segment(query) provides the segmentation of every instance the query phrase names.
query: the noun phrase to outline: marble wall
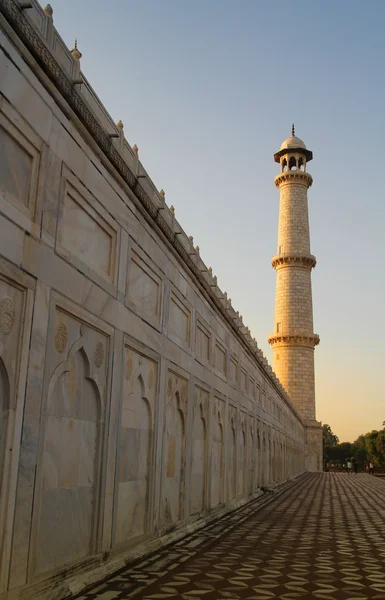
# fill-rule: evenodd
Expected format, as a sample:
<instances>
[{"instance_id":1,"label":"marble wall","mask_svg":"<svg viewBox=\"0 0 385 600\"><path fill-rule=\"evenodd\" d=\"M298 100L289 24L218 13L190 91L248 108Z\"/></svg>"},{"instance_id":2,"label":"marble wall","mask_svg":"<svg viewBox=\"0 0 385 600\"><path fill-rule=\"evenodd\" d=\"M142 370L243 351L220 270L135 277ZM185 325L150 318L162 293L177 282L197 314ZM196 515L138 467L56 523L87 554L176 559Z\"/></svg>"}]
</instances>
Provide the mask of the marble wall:
<instances>
[{"instance_id":1,"label":"marble wall","mask_svg":"<svg viewBox=\"0 0 385 600\"><path fill-rule=\"evenodd\" d=\"M260 494L263 486L273 486L304 471L305 426L265 362L249 349L241 320L236 330L146 211L66 103L25 50L11 25L10 13L26 20L25 31L36 30L56 48L55 58L62 69L75 68L72 57L54 31L51 22L33 0L33 12L12 13L13 0L4 0L0 9L0 489L0 600L63 598L192 528ZM102 105L94 112L100 121L107 118ZM114 147L123 153L128 151L120 137ZM130 148L133 167L137 159Z\"/></svg>"}]
</instances>

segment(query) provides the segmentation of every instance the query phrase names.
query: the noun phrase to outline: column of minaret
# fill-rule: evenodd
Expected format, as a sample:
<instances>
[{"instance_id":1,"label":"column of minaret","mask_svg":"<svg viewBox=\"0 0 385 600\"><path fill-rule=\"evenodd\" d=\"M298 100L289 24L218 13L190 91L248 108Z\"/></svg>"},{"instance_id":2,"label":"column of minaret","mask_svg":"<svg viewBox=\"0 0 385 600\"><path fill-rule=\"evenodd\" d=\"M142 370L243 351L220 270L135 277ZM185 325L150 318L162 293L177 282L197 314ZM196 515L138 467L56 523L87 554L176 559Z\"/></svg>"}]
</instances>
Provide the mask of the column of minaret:
<instances>
[{"instance_id":1,"label":"column of minaret","mask_svg":"<svg viewBox=\"0 0 385 600\"><path fill-rule=\"evenodd\" d=\"M313 320L311 278L311 271L317 262L310 251L310 243L307 192L312 183L312 177L306 170L306 165L312 158L312 152L307 149L303 141L296 137L293 125L292 136L284 141L280 149L274 156L275 161L280 164L281 172L275 177L275 184L280 192L280 200L277 253L271 261L277 273L276 284L275 318L274 329L268 340L273 349L273 369L293 402L304 418L315 419L314 347L319 343L319 337L313 331Z\"/></svg>"}]
</instances>

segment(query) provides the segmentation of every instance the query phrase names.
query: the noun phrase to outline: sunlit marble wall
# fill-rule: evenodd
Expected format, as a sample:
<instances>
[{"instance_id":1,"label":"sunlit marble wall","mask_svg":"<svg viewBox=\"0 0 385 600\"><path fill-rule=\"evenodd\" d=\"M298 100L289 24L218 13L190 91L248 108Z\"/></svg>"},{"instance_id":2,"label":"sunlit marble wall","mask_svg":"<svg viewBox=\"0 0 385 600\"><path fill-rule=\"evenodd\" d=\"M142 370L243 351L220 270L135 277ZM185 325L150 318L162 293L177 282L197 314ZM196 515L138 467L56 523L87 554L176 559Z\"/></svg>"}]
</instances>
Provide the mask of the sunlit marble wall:
<instances>
[{"instance_id":1,"label":"sunlit marble wall","mask_svg":"<svg viewBox=\"0 0 385 600\"><path fill-rule=\"evenodd\" d=\"M1 477L0 542L1 571L0 598L19 598L19 591L31 598L59 598L167 541L219 513L259 494L262 486L273 485L304 471L304 426L273 384L268 373L253 357L203 295L188 270L139 210L132 195L102 162L94 144L64 111L23 60L11 32L0 31L0 93L0 473Z\"/></svg>"}]
</instances>

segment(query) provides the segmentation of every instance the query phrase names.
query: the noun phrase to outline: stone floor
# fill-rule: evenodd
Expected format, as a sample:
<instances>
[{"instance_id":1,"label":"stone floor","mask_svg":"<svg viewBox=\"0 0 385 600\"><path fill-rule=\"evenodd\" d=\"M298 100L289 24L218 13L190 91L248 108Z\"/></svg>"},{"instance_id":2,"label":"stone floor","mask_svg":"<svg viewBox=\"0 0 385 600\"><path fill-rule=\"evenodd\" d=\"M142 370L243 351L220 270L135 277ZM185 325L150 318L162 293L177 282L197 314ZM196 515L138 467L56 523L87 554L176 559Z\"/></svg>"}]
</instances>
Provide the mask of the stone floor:
<instances>
[{"instance_id":1,"label":"stone floor","mask_svg":"<svg viewBox=\"0 0 385 600\"><path fill-rule=\"evenodd\" d=\"M101 600L181 598L188 600L245 599L269 600L273 598L292 599L309 598L357 600L370 598L385 599L385 481L365 474L326 473L305 475L271 499L270 494L182 540L130 569L120 573L101 586L81 596L81 600Z\"/></svg>"}]
</instances>

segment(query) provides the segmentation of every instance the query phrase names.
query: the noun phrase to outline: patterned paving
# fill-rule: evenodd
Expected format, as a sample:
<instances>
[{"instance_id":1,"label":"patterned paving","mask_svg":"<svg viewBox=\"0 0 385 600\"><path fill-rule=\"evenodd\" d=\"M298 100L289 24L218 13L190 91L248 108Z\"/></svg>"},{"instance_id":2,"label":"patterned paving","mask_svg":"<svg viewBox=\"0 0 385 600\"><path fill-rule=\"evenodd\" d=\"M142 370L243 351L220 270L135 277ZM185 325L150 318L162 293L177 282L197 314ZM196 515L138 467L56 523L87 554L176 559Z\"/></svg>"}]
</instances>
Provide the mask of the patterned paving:
<instances>
[{"instance_id":1,"label":"patterned paving","mask_svg":"<svg viewBox=\"0 0 385 600\"><path fill-rule=\"evenodd\" d=\"M270 501L267 496L171 546L132 569L122 572L101 586L81 596L82 600L118 600L130 598L152 600L164 598L193 600L240 599L269 600L273 598L291 599L362 600L369 598L385 599L385 481L365 474L326 473L306 475Z\"/></svg>"}]
</instances>

